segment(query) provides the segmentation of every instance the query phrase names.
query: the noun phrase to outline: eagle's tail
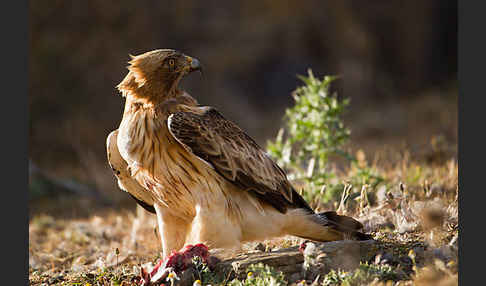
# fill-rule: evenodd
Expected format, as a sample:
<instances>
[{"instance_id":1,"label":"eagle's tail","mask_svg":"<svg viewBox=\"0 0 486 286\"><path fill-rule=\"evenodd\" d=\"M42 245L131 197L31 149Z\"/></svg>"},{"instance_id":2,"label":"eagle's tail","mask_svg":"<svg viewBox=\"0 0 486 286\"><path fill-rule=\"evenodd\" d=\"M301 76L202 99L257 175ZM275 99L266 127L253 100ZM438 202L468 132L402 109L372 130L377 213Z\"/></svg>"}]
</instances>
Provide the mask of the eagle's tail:
<instances>
[{"instance_id":1,"label":"eagle's tail","mask_svg":"<svg viewBox=\"0 0 486 286\"><path fill-rule=\"evenodd\" d=\"M292 225L289 230L290 234L307 239L324 242L347 239L360 240L365 240L372 239L372 237L359 231L364 227L359 221L347 216L339 215L333 211L327 211L329 212L307 214L299 215L299 213L293 213Z\"/></svg>"},{"instance_id":2,"label":"eagle's tail","mask_svg":"<svg viewBox=\"0 0 486 286\"><path fill-rule=\"evenodd\" d=\"M334 211L329 211L316 214L314 216L319 223L324 226L329 227L342 233L345 238L359 240L367 240L373 238L369 235L361 232L360 231L363 227L362 223L349 216L339 215Z\"/></svg>"}]
</instances>

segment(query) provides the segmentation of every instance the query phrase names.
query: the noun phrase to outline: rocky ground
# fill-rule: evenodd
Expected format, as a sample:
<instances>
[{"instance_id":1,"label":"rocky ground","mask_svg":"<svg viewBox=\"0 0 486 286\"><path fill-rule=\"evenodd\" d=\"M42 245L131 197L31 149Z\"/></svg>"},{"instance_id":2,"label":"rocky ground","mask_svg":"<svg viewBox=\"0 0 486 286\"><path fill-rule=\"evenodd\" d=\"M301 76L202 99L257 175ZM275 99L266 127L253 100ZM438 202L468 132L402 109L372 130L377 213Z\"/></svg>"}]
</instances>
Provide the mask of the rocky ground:
<instances>
[{"instance_id":1,"label":"rocky ground","mask_svg":"<svg viewBox=\"0 0 486 286\"><path fill-rule=\"evenodd\" d=\"M291 237L287 237L246 244L241 252L226 254L213 270L192 268L183 273L175 283L191 285L198 279L202 284L261 285L271 285L257 280L267 275L270 280L282 273L284 278L280 284L301 285L381 285L439 285L457 285L458 237L458 207L457 164L454 158L433 164L402 161L384 173L389 179L397 181L396 185L377 187L367 204L361 204L358 196L341 207L336 204L318 205L317 208L338 209L341 213L353 216L364 224L364 231L371 234L374 239L360 242L347 240L327 243L315 243ZM155 217L140 208L135 209L118 206L100 207L83 215L69 216L69 208L74 213L83 213L83 209L89 208L90 198L71 195L60 198L56 206L62 205L65 215L55 213L44 207L45 213L39 212L31 216L29 227L29 279L31 285L131 285L140 273L140 265L150 263L155 264L159 258L159 239L157 234ZM271 266L271 272L255 272L263 276L248 276L248 266L260 264ZM399 182L398 178L405 179L407 184Z\"/></svg>"}]
</instances>

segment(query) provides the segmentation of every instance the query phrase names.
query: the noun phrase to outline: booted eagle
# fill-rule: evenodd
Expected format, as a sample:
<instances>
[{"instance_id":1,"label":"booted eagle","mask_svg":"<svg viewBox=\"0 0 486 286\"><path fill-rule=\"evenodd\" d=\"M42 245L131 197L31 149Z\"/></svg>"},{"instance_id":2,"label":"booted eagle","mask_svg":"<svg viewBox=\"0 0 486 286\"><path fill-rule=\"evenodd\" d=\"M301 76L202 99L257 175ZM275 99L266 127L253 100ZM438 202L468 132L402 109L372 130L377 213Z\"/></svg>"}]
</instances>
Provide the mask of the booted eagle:
<instances>
[{"instance_id":1,"label":"booted eagle","mask_svg":"<svg viewBox=\"0 0 486 286\"><path fill-rule=\"evenodd\" d=\"M190 244L204 243L210 248L237 248L244 242L288 235L319 241L341 240L346 237L364 239L366 235L358 231L363 225L352 218L338 215L334 212L315 213L289 182L284 172L253 139L234 123L226 119L215 108L199 105L195 99L178 87L182 77L201 68L199 61L180 52L168 49L160 49L132 57L128 67L129 72L117 88L126 99L123 117L118 129L110 133L107 139L107 150L108 160L122 190L126 191L145 209L156 214L164 257Z\"/></svg>"}]
</instances>

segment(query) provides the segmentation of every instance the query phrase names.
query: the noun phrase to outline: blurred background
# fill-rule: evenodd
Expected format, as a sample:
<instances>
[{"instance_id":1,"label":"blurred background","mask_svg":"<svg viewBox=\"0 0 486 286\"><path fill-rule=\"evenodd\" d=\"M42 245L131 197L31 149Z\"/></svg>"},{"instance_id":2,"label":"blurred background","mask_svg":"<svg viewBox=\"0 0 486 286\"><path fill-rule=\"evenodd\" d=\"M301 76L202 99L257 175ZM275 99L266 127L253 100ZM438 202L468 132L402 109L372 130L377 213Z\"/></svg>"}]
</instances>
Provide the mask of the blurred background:
<instances>
[{"instance_id":1,"label":"blurred background","mask_svg":"<svg viewBox=\"0 0 486 286\"><path fill-rule=\"evenodd\" d=\"M214 106L228 118L236 122L263 146L276 135L283 122L284 111L294 103L290 93L301 83L296 74L305 75L310 67L316 76L341 75L334 87L340 97L352 99L344 122L352 130L350 148L361 148L372 158L375 151L386 146L399 150L408 149L415 157L425 156L423 151L440 143L449 146L446 150L456 156L457 136L457 1L434 0L426 1L284 1L174 1L68 1L54 0L46 1L30 1L29 104L30 211L57 213L62 209L79 216L99 205L135 207L135 203L124 193L119 191L106 159L105 137L119 125L125 101L114 87L126 76L129 56L160 48L174 48L199 59L204 67L204 76L190 75L182 83L183 87L202 104ZM64 195L84 204L70 207Z\"/></svg>"}]
</instances>

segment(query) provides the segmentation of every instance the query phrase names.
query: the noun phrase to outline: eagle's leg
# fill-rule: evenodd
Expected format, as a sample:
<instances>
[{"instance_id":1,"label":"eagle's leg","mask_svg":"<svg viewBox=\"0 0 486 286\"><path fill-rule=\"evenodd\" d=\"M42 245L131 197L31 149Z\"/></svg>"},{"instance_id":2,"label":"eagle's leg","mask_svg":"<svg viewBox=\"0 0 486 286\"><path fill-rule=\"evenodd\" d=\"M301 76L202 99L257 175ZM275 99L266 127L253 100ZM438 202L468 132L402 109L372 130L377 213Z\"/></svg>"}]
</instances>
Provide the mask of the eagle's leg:
<instances>
[{"instance_id":1,"label":"eagle's leg","mask_svg":"<svg viewBox=\"0 0 486 286\"><path fill-rule=\"evenodd\" d=\"M159 231L162 247L163 253L162 257L166 258L174 251L179 251L184 245L189 228L190 224L189 222L173 215L169 211L166 207L158 203L154 203L154 207L156 212Z\"/></svg>"},{"instance_id":2,"label":"eagle's leg","mask_svg":"<svg viewBox=\"0 0 486 286\"><path fill-rule=\"evenodd\" d=\"M224 210L218 211L215 209L207 209L198 205L196 208L196 215L193 220L191 226L191 230L186 241L186 244L194 244L203 243L211 249L221 248L230 249L237 249L242 246L240 241L241 237L241 229L230 220Z\"/></svg>"}]
</instances>

